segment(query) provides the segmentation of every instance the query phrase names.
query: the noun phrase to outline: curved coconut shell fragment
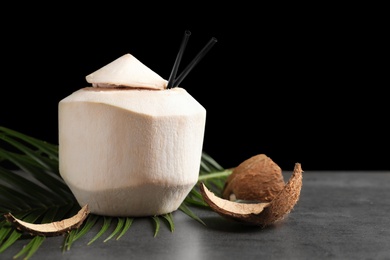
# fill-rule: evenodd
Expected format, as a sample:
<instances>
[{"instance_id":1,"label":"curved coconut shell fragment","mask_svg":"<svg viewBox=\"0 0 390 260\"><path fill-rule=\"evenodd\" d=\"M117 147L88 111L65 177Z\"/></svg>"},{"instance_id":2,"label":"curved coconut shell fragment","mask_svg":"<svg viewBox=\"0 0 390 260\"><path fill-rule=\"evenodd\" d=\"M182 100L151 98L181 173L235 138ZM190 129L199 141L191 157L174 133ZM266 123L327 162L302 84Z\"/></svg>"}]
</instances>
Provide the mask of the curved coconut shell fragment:
<instances>
[{"instance_id":1,"label":"curved coconut shell fragment","mask_svg":"<svg viewBox=\"0 0 390 260\"><path fill-rule=\"evenodd\" d=\"M49 223L41 224L35 224L26 222L19 219L15 217L10 213L5 214L4 217L11 223L20 231L24 231L32 235L53 236L61 235L72 230L72 229L76 229L80 227L88 215L89 213L88 205L86 205L80 209L77 214L69 218L59 221Z\"/></svg>"},{"instance_id":2,"label":"curved coconut shell fragment","mask_svg":"<svg viewBox=\"0 0 390 260\"><path fill-rule=\"evenodd\" d=\"M253 217L261 213L264 209L270 203L240 203L231 201L217 197L215 194L208 190L204 183L200 183L200 191L205 201L213 210L219 214L224 217L242 222L246 222L249 223L253 222Z\"/></svg>"},{"instance_id":3,"label":"curved coconut shell fragment","mask_svg":"<svg viewBox=\"0 0 390 260\"><path fill-rule=\"evenodd\" d=\"M271 201L269 205L262 213L257 220L263 225L269 225L281 220L285 218L291 211L299 200L302 184L302 173L303 171L300 163L296 163L292 174L289 180L282 191Z\"/></svg>"},{"instance_id":4,"label":"curved coconut shell fragment","mask_svg":"<svg viewBox=\"0 0 390 260\"><path fill-rule=\"evenodd\" d=\"M252 225L261 226L268 226L283 219L288 215L299 200L302 183L302 169L300 163L296 163L292 174L288 182L272 201L268 203L239 203L230 201L225 199L219 198L209 191L205 185L202 182L200 186L200 191L205 201L211 208L213 210L222 216L237 221Z\"/></svg>"}]
</instances>

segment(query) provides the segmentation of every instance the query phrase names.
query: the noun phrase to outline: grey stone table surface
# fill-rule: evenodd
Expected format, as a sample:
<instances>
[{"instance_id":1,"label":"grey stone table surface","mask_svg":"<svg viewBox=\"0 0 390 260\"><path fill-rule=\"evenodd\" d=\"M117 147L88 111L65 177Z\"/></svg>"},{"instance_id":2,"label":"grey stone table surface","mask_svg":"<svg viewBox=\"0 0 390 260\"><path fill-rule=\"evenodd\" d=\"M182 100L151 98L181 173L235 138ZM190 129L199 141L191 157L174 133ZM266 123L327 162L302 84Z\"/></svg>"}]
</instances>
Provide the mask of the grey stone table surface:
<instances>
[{"instance_id":1,"label":"grey stone table surface","mask_svg":"<svg viewBox=\"0 0 390 260\"><path fill-rule=\"evenodd\" d=\"M118 240L113 239L103 242L111 231L90 245L86 245L100 229L99 225L84 237L76 241L68 251L63 252L61 248L64 237L48 237L31 259L43 260L48 259L149 259L173 260L180 259L188 260L195 259L340 259L390 259L390 172L308 172L304 171L303 176L303 184L299 201L287 218L273 226L262 228L244 225L227 220L210 210L193 208L193 211L206 223L206 227L179 211L173 213L175 229L172 233L163 222L158 233L154 238L154 225L150 218L136 218L127 233ZM27 242L21 240L0 255L0 259L11 259ZM288 179L290 172L283 172Z\"/></svg>"}]
</instances>

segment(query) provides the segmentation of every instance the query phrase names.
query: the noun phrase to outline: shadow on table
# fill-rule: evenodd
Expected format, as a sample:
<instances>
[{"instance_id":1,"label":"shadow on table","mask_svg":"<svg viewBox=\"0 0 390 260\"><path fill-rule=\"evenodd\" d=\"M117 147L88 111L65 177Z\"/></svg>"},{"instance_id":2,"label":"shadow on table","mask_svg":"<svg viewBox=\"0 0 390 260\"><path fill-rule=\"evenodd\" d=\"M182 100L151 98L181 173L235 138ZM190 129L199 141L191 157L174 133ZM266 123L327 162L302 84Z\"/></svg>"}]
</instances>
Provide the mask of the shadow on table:
<instances>
[{"instance_id":1,"label":"shadow on table","mask_svg":"<svg viewBox=\"0 0 390 260\"><path fill-rule=\"evenodd\" d=\"M232 220L218 216L209 216L207 217L203 217L202 219L205 223L209 229L210 229L235 233L243 233L252 232L254 233L259 232L263 232L267 230L271 230L276 228L280 225L282 225L282 223L276 223L276 224L264 227L253 225L251 225Z\"/></svg>"}]
</instances>

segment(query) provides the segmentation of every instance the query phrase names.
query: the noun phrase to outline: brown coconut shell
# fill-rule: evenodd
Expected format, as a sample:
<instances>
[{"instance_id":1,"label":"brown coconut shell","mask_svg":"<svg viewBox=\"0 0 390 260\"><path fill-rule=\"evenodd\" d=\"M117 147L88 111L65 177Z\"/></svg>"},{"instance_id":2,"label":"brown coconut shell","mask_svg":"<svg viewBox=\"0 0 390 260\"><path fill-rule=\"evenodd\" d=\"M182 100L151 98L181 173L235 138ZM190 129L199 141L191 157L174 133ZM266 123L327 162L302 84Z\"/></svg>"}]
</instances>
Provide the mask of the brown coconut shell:
<instances>
[{"instance_id":1,"label":"brown coconut shell","mask_svg":"<svg viewBox=\"0 0 390 260\"><path fill-rule=\"evenodd\" d=\"M15 217L10 213L5 214L4 216L6 220L15 226L17 230L23 231L29 233L30 235L51 236L58 236L71 231L71 230L79 228L90 213L88 206L89 205L85 205L79 210L77 214L69 218L59 221L48 223L40 224L36 224L23 221Z\"/></svg>"},{"instance_id":2,"label":"brown coconut shell","mask_svg":"<svg viewBox=\"0 0 390 260\"><path fill-rule=\"evenodd\" d=\"M292 174L289 180L283 189L269 204L264 210L256 219L257 223L261 225L269 225L282 220L290 213L299 200L301 191L303 175L302 174L303 171L300 163L296 163Z\"/></svg>"},{"instance_id":3,"label":"brown coconut shell","mask_svg":"<svg viewBox=\"0 0 390 260\"><path fill-rule=\"evenodd\" d=\"M222 216L229 219L245 223L246 224L260 226L264 227L275 223L284 219L291 211L299 200L302 184L302 169L300 163L296 163L292 174L288 182L272 201L267 203L242 203L234 202L215 196L202 182L200 186L200 191L205 201L211 208L213 210Z\"/></svg>"},{"instance_id":4,"label":"brown coconut shell","mask_svg":"<svg viewBox=\"0 0 390 260\"><path fill-rule=\"evenodd\" d=\"M245 200L265 202L271 202L280 192L284 188L285 184L281 168L270 158L264 154L258 154L244 161L233 170L232 174L228 176L222 194L223 199L236 200Z\"/></svg>"},{"instance_id":5,"label":"brown coconut shell","mask_svg":"<svg viewBox=\"0 0 390 260\"><path fill-rule=\"evenodd\" d=\"M269 203L240 203L224 199L218 197L205 186L203 182L200 185L200 191L204 200L211 208L214 211L223 217L232 220L245 223L252 224L256 222L255 219L258 214L260 214Z\"/></svg>"}]
</instances>

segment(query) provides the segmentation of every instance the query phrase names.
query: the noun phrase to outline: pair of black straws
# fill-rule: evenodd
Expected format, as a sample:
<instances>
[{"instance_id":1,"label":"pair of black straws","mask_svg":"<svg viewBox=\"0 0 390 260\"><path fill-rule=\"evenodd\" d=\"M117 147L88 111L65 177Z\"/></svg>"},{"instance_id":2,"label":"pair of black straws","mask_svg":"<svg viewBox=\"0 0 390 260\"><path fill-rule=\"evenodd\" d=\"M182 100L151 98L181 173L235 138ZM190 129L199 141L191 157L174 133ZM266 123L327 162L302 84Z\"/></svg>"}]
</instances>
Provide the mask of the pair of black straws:
<instances>
[{"instance_id":1,"label":"pair of black straws","mask_svg":"<svg viewBox=\"0 0 390 260\"><path fill-rule=\"evenodd\" d=\"M167 88L167 89L179 86L179 85L188 74L193 68L205 55L217 41L216 37L212 37L208 43L205 46L197 55L188 65L176 79L175 79L177 72L179 66L187 43L190 35L192 35L190 31L186 30L178 53L172 70L168 81Z\"/></svg>"}]
</instances>

